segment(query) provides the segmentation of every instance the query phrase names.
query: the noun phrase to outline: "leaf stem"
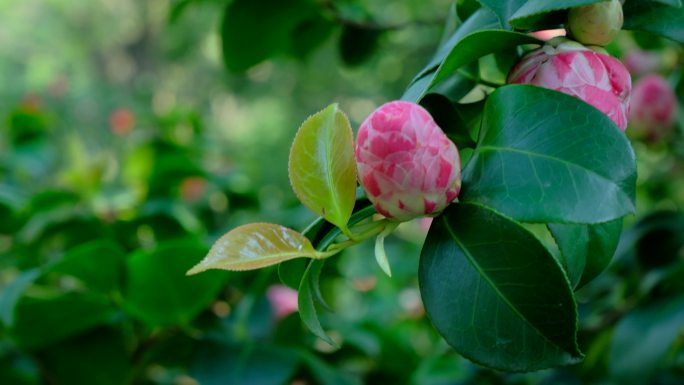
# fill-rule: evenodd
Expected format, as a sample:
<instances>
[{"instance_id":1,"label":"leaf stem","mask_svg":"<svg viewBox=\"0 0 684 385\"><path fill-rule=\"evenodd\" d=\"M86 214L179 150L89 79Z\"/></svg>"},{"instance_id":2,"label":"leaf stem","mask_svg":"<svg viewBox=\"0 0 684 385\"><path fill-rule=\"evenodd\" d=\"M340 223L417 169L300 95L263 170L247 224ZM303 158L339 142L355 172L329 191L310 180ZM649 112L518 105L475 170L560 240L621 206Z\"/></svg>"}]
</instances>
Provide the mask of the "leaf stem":
<instances>
[{"instance_id":1,"label":"leaf stem","mask_svg":"<svg viewBox=\"0 0 684 385\"><path fill-rule=\"evenodd\" d=\"M368 223L363 223L357 226L351 227L357 232L352 232L353 236L340 242L333 242L328 245L324 252L317 252L317 259L324 259L333 256L346 248L352 246L372 237L382 233L387 229L396 227L393 223L386 219L379 220Z\"/></svg>"}]
</instances>

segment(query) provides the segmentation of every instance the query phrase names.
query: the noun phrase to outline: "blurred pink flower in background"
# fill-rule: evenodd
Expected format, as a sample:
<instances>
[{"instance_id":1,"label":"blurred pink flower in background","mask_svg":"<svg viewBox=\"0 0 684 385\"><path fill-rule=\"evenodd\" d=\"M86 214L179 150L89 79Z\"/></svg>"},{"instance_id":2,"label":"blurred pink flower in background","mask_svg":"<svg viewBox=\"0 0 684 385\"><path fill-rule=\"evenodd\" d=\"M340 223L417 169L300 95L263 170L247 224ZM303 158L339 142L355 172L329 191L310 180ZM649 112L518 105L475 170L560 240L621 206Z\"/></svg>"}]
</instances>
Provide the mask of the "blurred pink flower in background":
<instances>
[{"instance_id":1,"label":"blurred pink flower in background","mask_svg":"<svg viewBox=\"0 0 684 385\"><path fill-rule=\"evenodd\" d=\"M612 119L621 130L626 129L631 87L631 78L629 73L620 61L606 54L596 52L579 44L563 38L556 38L537 50L532 51L523 57L519 63L514 66L508 76L508 83L531 84L555 90L574 96L594 106Z\"/></svg>"},{"instance_id":2,"label":"blurred pink flower in background","mask_svg":"<svg viewBox=\"0 0 684 385\"><path fill-rule=\"evenodd\" d=\"M677 99L672 87L664 78L659 75L652 74L642 78L635 83L632 94L630 119L630 123L636 129L644 133L653 140L659 137L666 133L673 125L676 119L677 111Z\"/></svg>"},{"instance_id":3,"label":"blurred pink flower in background","mask_svg":"<svg viewBox=\"0 0 684 385\"><path fill-rule=\"evenodd\" d=\"M298 294L296 290L283 285L272 285L267 290L266 294L274 312L276 319L282 319L293 313L298 311Z\"/></svg>"},{"instance_id":4,"label":"blurred pink flower in background","mask_svg":"<svg viewBox=\"0 0 684 385\"><path fill-rule=\"evenodd\" d=\"M191 177L187 177L182 180L179 189L180 195L183 200L187 202L195 202L199 201L206 191L208 182L204 177L195 176Z\"/></svg>"},{"instance_id":5,"label":"blurred pink flower in background","mask_svg":"<svg viewBox=\"0 0 684 385\"><path fill-rule=\"evenodd\" d=\"M368 116L359 129L356 145L356 157L360 182L377 211L388 218L404 221L419 217L436 215L458 196L461 184L461 170L459 154L455 145L451 142L426 110L417 104L403 101L394 101L383 105Z\"/></svg>"},{"instance_id":6,"label":"blurred pink flower in background","mask_svg":"<svg viewBox=\"0 0 684 385\"><path fill-rule=\"evenodd\" d=\"M624 64L631 74L635 76L641 76L658 71L660 68L662 61L658 54L646 51L638 50L633 50L626 54L623 59Z\"/></svg>"},{"instance_id":7,"label":"blurred pink flower in background","mask_svg":"<svg viewBox=\"0 0 684 385\"><path fill-rule=\"evenodd\" d=\"M121 108L114 111L110 114L109 119L110 128L112 131L114 133L121 136L125 136L131 132L135 126L136 122L135 114L131 111L125 108Z\"/></svg>"}]
</instances>

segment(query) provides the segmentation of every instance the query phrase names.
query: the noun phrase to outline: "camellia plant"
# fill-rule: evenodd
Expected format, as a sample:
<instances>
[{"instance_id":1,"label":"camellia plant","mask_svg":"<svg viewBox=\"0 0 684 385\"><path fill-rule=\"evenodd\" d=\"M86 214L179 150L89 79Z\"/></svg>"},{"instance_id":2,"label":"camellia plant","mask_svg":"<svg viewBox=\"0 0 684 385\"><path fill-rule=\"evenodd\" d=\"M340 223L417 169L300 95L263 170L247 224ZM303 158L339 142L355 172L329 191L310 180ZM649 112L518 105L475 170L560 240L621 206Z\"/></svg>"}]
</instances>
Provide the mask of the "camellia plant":
<instances>
[{"instance_id":1,"label":"camellia plant","mask_svg":"<svg viewBox=\"0 0 684 385\"><path fill-rule=\"evenodd\" d=\"M578 313L575 291L597 277L611 261L621 234L623 218L635 212L636 157L625 135L630 103L631 79L625 67L605 49L622 28L642 30L684 43L681 26L684 18L680 1L617 0L503 1L454 1L445 38L426 67L417 74L399 100L389 101L370 114L358 129L355 146L352 125L336 103L311 116L302 124L292 144L289 161L289 180L300 202L321 217L301 232L271 223L248 224L233 229L216 242L206 257L187 273L192 275L209 269L250 270L278 264L283 282L299 281L298 302L301 319L317 336L334 346L338 343L325 333L316 312L326 305L318 285L324 262L349 246L374 238L377 263L388 276L392 272L382 241L403 221L421 217L434 217L420 256L418 276L423 305L435 328L457 352L476 363L503 371L531 371L579 362L584 356L577 343ZM565 27L568 36L542 42L531 33Z\"/></svg>"}]
</instances>

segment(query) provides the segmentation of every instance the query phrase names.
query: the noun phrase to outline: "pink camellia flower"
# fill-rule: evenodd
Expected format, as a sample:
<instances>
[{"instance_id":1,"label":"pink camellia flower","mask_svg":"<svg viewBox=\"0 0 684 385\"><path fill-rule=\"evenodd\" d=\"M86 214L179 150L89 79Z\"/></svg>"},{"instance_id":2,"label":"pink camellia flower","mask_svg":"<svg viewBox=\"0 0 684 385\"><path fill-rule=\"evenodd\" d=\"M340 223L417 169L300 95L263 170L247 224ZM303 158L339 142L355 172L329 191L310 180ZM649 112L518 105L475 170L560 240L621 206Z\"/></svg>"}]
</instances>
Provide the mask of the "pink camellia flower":
<instances>
[{"instance_id":1,"label":"pink camellia flower","mask_svg":"<svg viewBox=\"0 0 684 385\"><path fill-rule=\"evenodd\" d=\"M417 104L403 101L394 101L383 105L368 116L359 129L356 145L356 158L361 184L377 211L386 217L400 221L405 221L419 217L436 215L458 196L461 184L461 168L459 154L455 145L451 142L425 109Z\"/></svg>"},{"instance_id":2,"label":"pink camellia flower","mask_svg":"<svg viewBox=\"0 0 684 385\"><path fill-rule=\"evenodd\" d=\"M514 66L508 76L508 83L531 84L559 91L576 97L592 105L610 117L622 131L626 128L631 88L631 76L620 61L606 54L592 50L580 44L564 38L555 38L540 48L525 55L519 63Z\"/></svg>"},{"instance_id":3,"label":"pink camellia flower","mask_svg":"<svg viewBox=\"0 0 684 385\"><path fill-rule=\"evenodd\" d=\"M671 86L665 79L658 75L653 74L640 79L635 83L632 95L630 119L633 127L640 131L644 131L651 137L657 137L665 133L660 131L666 131L672 127L676 119L677 107L677 98Z\"/></svg>"}]
</instances>

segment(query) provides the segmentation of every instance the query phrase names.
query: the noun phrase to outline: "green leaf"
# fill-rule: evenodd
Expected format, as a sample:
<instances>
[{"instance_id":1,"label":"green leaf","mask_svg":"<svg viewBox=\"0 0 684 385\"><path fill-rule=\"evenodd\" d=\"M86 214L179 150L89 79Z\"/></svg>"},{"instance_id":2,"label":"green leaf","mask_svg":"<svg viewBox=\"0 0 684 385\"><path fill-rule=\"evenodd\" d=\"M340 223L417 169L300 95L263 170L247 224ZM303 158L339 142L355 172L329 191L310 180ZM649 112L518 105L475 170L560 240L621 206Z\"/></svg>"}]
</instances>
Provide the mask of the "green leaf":
<instances>
[{"instance_id":1,"label":"green leaf","mask_svg":"<svg viewBox=\"0 0 684 385\"><path fill-rule=\"evenodd\" d=\"M488 54L500 51L506 51L515 46L526 44L541 44L541 41L531 36L520 33L497 30L484 30L475 32L465 37L451 50L437 70L428 88L445 79L458 69L463 66Z\"/></svg>"},{"instance_id":2,"label":"green leaf","mask_svg":"<svg viewBox=\"0 0 684 385\"><path fill-rule=\"evenodd\" d=\"M421 253L419 275L421 293L427 313L440 334L462 355L478 363L498 370L527 371L574 363L583 357L576 344L577 318L576 306L570 285L561 268L548 251L534 236L517 223L481 206L470 204L453 204L433 222Z\"/></svg>"},{"instance_id":3,"label":"green leaf","mask_svg":"<svg viewBox=\"0 0 684 385\"><path fill-rule=\"evenodd\" d=\"M504 1L498 0L479 0L481 4L490 9L498 18L500 27L506 29L512 29L508 22L512 14L527 2L527 0L508 0Z\"/></svg>"},{"instance_id":4,"label":"green leaf","mask_svg":"<svg viewBox=\"0 0 684 385\"><path fill-rule=\"evenodd\" d=\"M450 140L454 142L459 149L474 147L475 142L470 132L468 123L462 117L458 112L456 108L449 99L440 94L433 93L425 95L419 103L431 114L437 124L444 132Z\"/></svg>"},{"instance_id":5,"label":"green leaf","mask_svg":"<svg viewBox=\"0 0 684 385\"><path fill-rule=\"evenodd\" d=\"M533 28L536 22L541 15L561 10L598 3L606 0L528 0L521 6L514 10L512 14L508 12L505 16L512 26L520 29Z\"/></svg>"},{"instance_id":6,"label":"green leaf","mask_svg":"<svg viewBox=\"0 0 684 385\"><path fill-rule=\"evenodd\" d=\"M9 326L13 324L16 305L28 287L32 285L37 278L42 274L42 270L38 269L33 269L22 272L10 282L7 286L3 287L0 293L0 320L5 326Z\"/></svg>"},{"instance_id":7,"label":"green leaf","mask_svg":"<svg viewBox=\"0 0 684 385\"><path fill-rule=\"evenodd\" d=\"M480 101L472 103L460 104L455 104L456 111L463 122L465 122L466 126L471 138L477 138L479 135L479 131L481 127L482 115L484 111L484 107L486 102L486 98ZM469 147L475 147L474 143Z\"/></svg>"},{"instance_id":8,"label":"green leaf","mask_svg":"<svg viewBox=\"0 0 684 385\"><path fill-rule=\"evenodd\" d=\"M323 44L331 35L335 30L337 26L333 21L323 17L317 13L309 17L308 19L302 20L292 32L290 39L290 46L287 51L288 54L298 58L305 58L316 48Z\"/></svg>"},{"instance_id":9,"label":"green leaf","mask_svg":"<svg viewBox=\"0 0 684 385\"><path fill-rule=\"evenodd\" d=\"M673 7L677 7L678 8L682 6L682 1L680 0L652 0L653 2L657 2L668 5Z\"/></svg>"},{"instance_id":10,"label":"green leaf","mask_svg":"<svg viewBox=\"0 0 684 385\"><path fill-rule=\"evenodd\" d=\"M311 18L320 15L321 9L313 0L292 0L288 1L272 0L235 0L228 3L221 26L221 34L224 63L227 69L234 72L241 72L271 57L297 50L294 40L303 24L310 23Z\"/></svg>"},{"instance_id":11,"label":"green leaf","mask_svg":"<svg viewBox=\"0 0 684 385\"><path fill-rule=\"evenodd\" d=\"M118 287L121 278L125 258L125 254L119 245L111 241L112 240L98 240L80 245L69 250L61 259L47 268L44 274L56 273L68 275L77 278L89 288L97 291L106 292L114 290Z\"/></svg>"},{"instance_id":12,"label":"green leaf","mask_svg":"<svg viewBox=\"0 0 684 385\"><path fill-rule=\"evenodd\" d=\"M321 359L316 355L307 350L301 349L296 349L295 352L309 369L313 377L322 385L360 385L363 383L357 378L353 377L338 367L329 364Z\"/></svg>"},{"instance_id":13,"label":"green leaf","mask_svg":"<svg viewBox=\"0 0 684 385\"><path fill-rule=\"evenodd\" d=\"M206 254L206 248L203 244L191 239L161 242L154 250L140 250L129 256L126 265L126 280L123 291L124 307L133 316L152 326L186 324L210 304L222 287L226 277L225 272L207 272L201 276L187 277L186 272L192 265L198 255Z\"/></svg>"},{"instance_id":14,"label":"green leaf","mask_svg":"<svg viewBox=\"0 0 684 385\"><path fill-rule=\"evenodd\" d=\"M499 30L485 30L478 31L466 36L456 44L446 57L437 70L425 75L421 82L421 89L412 89L414 100L420 100L427 92L438 84L454 74L459 68L476 60L488 54L500 51L506 51L515 46L525 44L540 44L539 40L531 36L524 34Z\"/></svg>"},{"instance_id":15,"label":"green leaf","mask_svg":"<svg viewBox=\"0 0 684 385\"><path fill-rule=\"evenodd\" d=\"M481 6L478 0L457 0L452 2L452 6L453 10L452 11L456 16L460 20L465 20L478 10Z\"/></svg>"},{"instance_id":16,"label":"green leaf","mask_svg":"<svg viewBox=\"0 0 684 385\"><path fill-rule=\"evenodd\" d=\"M684 298L680 296L665 300L635 309L619 322L614 331L609 356L609 371L615 383L629 385L646 384L653 383L653 375L663 366L668 352L684 328Z\"/></svg>"},{"instance_id":17,"label":"green leaf","mask_svg":"<svg viewBox=\"0 0 684 385\"><path fill-rule=\"evenodd\" d=\"M536 22L546 14L575 7L597 3L606 0L509 0L505 1L497 0L480 0L481 3L493 11L497 16L499 20L501 28L510 29L513 27L520 29L526 29L535 27Z\"/></svg>"},{"instance_id":18,"label":"green leaf","mask_svg":"<svg viewBox=\"0 0 684 385\"><path fill-rule=\"evenodd\" d=\"M85 293L72 292L68 293L55 293L45 297L24 296L18 304L15 310L14 322L9 330L12 338L21 348L29 350L39 348L53 344L59 341L78 334L102 324L114 314L115 310L110 300L106 297L98 293Z\"/></svg>"},{"instance_id":19,"label":"green leaf","mask_svg":"<svg viewBox=\"0 0 684 385\"><path fill-rule=\"evenodd\" d=\"M677 8L656 2L636 1L631 1L625 2L624 9L624 15L625 19L623 29L640 30L660 35L684 44L684 7Z\"/></svg>"},{"instance_id":20,"label":"green leaf","mask_svg":"<svg viewBox=\"0 0 684 385\"><path fill-rule=\"evenodd\" d=\"M634 212L636 172L635 155L626 137L608 117L593 107L574 97L555 91L528 85L509 85L498 89L487 100L478 144L472 157L463 171L463 187L459 199L464 202L476 202L490 207L517 220L532 222L576 223L600 223L610 221Z\"/></svg>"},{"instance_id":21,"label":"green leaf","mask_svg":"<svg viewBox=\"0 0 684 385\"><path fill-rule=\"evenodd\" d=\"M410 385L443 385L468 383L470 375L468 366L463 359L452 351L443 352L438 350L434 352L430 355L422 359L418 367L413 373L411 377Z\"/></svg>"},{"instance_id":22,"label":"green leaf","mask_svg":"<svg viewBox=\"0 0 684 385\"><path fill-rule=\"evenodd\" d=\"M305 257L310 258L317 258L317 254L310 241L300 233L280 225L267 223L252 223L235 228L217 240L204 259L187 272L188 276L212 269L220 269L238 271L258 269L293 259Z\"/></svg>"},{"instance_id":23,"label":"green leaf","mask_svg":"<svg viewBox=\"0 0 684 385\"><path fill-rule=\"evenodd\" d=\"M203 341L198 347L190 369L192 377L203 385L248 384L279 385L288 384L297 369L300 359L288 349L263 344L249 344L234 346L207 341Z\"/></svg>"},{"instance_id":24,"label":"green leaf","mask_svg":"<svg viewBox=\"0 0 684 385\"><path fill-rule=\"evenodd\" d=\"M35 359L25 352L21 352L11 349L3 348L0 352L0 376L4 384L19 385L39 385L44 383L41 379L39 367Z\"/></svg>"},{"instance_id":25,"label":"green leaf","mask_svg":"<svg viewBox=\"0 0 684 385\"><path fill-rule=\"evenodd\" d=\"M354 152L353 133L348 119L335 103L325 109L311 116L300 126L291 148L288 167L290 180L293 190L304 205L348 234L347 223L353 211L356 193L356 166Z\"/></svg>"},{"instance_id":26,"label":"green leaf","mask_svg":"<svg viewBox=\"0 0 684 385\"><path fill-rule=\"evenodd\" d=\"M318 286L318 279L325 261L323 260L315 260L310 262L300 284L298 296L298 305L300 317L309 330L322 340L334 347L338 347L337 343L325 333L320 323L317 312L314 300L319 297L320 293Z\"/></svg>"},{"instance_id":27,"label":"green leaf","mask_svg":"<svg viewBox=\"0 0 684 385\"><path fill-rule=\"evenodd\" d=\"M173 24L180 20L182 16L187 9L192 3L198 0L178 0L173 2L170 9L168 14L168 18L169 24Z\"/></svg>"},{"instance_id":28,"label":"green leaf","mask_svg":"<svg viewBox=\"0 0 684 385\"><path fill-rule=\"evenodd\" d=\"M477 31L495 28L499 25L496 17L489 9L481 8L474 13L462 24L453 33L439 48L428 64L416 75L400 99L417 102L424 94L429 91L428 87L431 82L435 72L449 54L454 48L463 38L472 33Z\"/></svg>"},{"instance_id":29,"label":"green leaf","mask_svg":"<svg viewBox=\"0 0 684 385\"><path fill-rule=\"evenodd\" d=\"M549 229L557 243L563 257L564 267L573 288L578 289L597 277L610 263L616 250L622 230L622 218L610 222L592 225L576 224L548 224Z\"/></svg>"}]
</instances>

